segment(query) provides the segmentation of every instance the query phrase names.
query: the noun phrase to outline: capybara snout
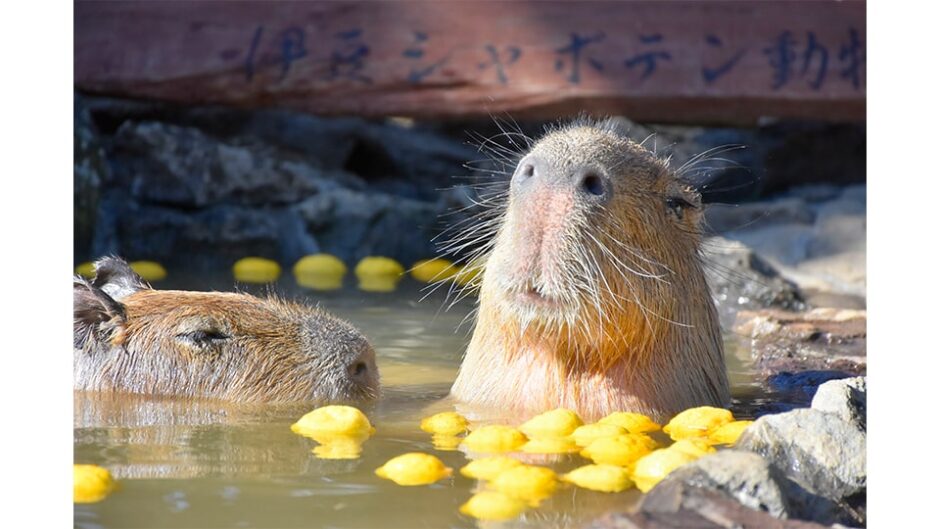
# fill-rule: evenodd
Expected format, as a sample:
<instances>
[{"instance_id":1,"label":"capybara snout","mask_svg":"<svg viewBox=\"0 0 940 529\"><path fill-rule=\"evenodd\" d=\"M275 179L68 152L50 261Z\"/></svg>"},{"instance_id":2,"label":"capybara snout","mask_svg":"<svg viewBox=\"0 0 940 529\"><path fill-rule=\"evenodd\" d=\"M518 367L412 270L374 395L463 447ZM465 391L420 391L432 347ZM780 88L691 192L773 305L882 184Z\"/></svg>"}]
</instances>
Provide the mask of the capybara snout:
<instances>
[{"instance_id":1,"label":"capybara snout","mask_svg":"<svg viewBox=\"0 0 940 529\"><path fill-rule=\"evenodd\" d=\"M519 163L510 183L510 192L519 200L524 200L526 195L541 192L554 192L571 193L574 201L589 204L605 204L612 198L613 185L607 173L601 166L590 162L560 163L558 159L533 153L523 158Z\"/></svg>"},{"instance_id":2,"label":"capybara snout","mask_svg":"<svg viewBox=\"0 0 940 529\"><path fill-rule=\"evenodd\" d=\"M335 401L371 399L378 395L379 379L373 347L357 329L319 309L273 297L262 298L238 293L151 290L120 258L106 258L96 262L96 278L91 281L76 277L73 283L74 333L74 389L199 397L248 402Z\"/></svg>"}]
</instances>

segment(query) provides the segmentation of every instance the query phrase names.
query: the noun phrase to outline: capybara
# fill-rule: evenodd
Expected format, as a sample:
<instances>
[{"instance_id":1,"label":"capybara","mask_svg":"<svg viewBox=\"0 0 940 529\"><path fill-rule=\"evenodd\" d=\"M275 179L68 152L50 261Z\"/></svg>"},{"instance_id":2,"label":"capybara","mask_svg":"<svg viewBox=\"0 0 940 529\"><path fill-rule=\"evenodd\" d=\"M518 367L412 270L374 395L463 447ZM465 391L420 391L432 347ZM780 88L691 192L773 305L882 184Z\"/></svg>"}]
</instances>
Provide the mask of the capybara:
<instances>
[{"instance_id":1,"label":"capybara","mask_svg":"<svg viewBox=\"0 0 940 529\"><path fill-rule=\"evenodd\" d=\"M122 259L108 257L95 262L96 277L91 281L75 276L73 283L74 333L74 389L83 390L197 397L243 402L337 401L375 399L379 390L379 376L372 346L357 329L319 309L272 297L261 298L241 293L152 290Z\"/></svg>"},{"instance_id":2,"label":"capybara","mask_svg":"<svg viewBox=\"0 0 940 529\"><path fill-rule=\"evenodd\" d=\"M679 178L669 164L630 139L617 122L582 119L551 130L522 156L510 181L504 209L497 213L492 244L485 252L478 313L473 335L451 393L458 399L474 405L531 413L564 406L592 419L619 410L640 412L662 419L690 407L702 405L727 406L730 398L717 313L705 279L700 251L701 196Z\"/></svg>"}]
</instances>

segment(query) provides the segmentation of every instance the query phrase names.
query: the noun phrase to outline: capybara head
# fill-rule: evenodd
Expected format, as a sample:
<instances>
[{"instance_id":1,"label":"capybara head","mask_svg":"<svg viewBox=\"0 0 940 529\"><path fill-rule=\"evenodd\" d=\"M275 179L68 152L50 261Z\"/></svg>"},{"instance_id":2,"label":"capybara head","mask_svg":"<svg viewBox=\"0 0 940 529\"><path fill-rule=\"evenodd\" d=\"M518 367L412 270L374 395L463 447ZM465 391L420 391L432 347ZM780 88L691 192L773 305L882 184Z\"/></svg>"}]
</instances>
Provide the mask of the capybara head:
<instances>
[{"instance_id":1,"label":"capybara head","mask_svg":"<svg viewBox=\"0 0 940 529\"><path fill-rule=\"evenodd\" d=\"M484 384L473 390L469 372L479 349L499 350L504 359L515 357L551 364L551 373L527 374L514 381L503 372L501 384L517 384L546 401L534 407L587 404L590 392L599 410L618 405L652 409L646 396L646 406L635 404L638 393L678 391L669 379L682 380L681 395L662 400L676 405L686 402L716 403L728 399L721 340L715 310L705 281L699 252L701 212L700 194L679 179L666 162L630 139L615 121L582 120L552 129L522 154L511 178L504 207L486 259L480 295L480 316L454 392L485 398L502 407L501 399L514 397ZM558 377L552 386L539 389L538 376ZM691 378L676 375L679 368L695 375ZM635 381L640 375L656 379Z\"/></svg>"},{"instance_id":2,"label":"capybara head","mask_svg":"<svg viewBox=\"0 0 940 529\"><path fill-rule=\"evenodd\" d=\"M678 181L665 163L626 137L612 124L578 124L548 133L521 159L511 180L505 218L490 256L484 281L505 294L498 299L520 321L556 330L579 329L597 333L604 317L620 311L620 317L636 325L684 323L681 315L662 310L672 274L696 264L701 200L696 192Z\"/></svg>"},{"instance_id":3,"label":"capybara head","mask_svg":"<svg viewBox=\"0 0 940 529\"><path fill-rule=\"evenodd\" d=\"M74 389L211 398L244 402L332 401L371 399L378 395L379 379L373 348L359 330L321 310L271 297L263 298L237 293L152 290L123 260L106 257L96 263L96 278L90 281L76 277L73 282L74 334Z\"/></svg>"}]
</instances>

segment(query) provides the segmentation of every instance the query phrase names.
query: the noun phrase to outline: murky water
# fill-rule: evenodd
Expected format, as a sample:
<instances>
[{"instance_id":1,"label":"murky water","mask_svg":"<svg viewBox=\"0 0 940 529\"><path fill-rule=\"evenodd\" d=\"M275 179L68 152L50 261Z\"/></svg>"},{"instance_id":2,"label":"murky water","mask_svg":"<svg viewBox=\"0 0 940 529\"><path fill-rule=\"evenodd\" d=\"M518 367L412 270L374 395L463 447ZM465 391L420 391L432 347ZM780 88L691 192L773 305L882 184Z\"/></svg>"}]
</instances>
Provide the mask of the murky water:
<instances>
[{"instance_id":1,"label":"murky water","mask_svg":"<svg viewBox=\"0 0 940 529\"><path fill-rule=\"evenodd\" d=\"M436 292L421 303L422 291L408 279L395 294L369 294L349 289L330 295L300 290L288 278L276 287L278 292L310 299L354 323L368 335L377 349L384 393L380 402L364 409L377 429L357 459L324 460L311 453L317 443L292 433L288 427L311 406L243 406L167 399L75 393L74 462L106 466L119 481L121 487L99 504L75 504L75 526L86 528L151 527L314 527L351 528L476 527L477 522L458 513L458 507L471 496L478 483L457 474L432 486L401 487L375 476L373 471L391 457L410 451L432 452L456 470L468 462L462 452L436 450L418 424L422 416L452 408L445 398L469 338L470 323L461 323L474 306L469 300L443 312L444 296ZM607 510L630 507L641 495L635 490L613 495L573 488L562 489L539 507L500 527L578 527ZM729 342L728 363L738 415L744 417L768 396L761 393L748 366ZM231 281L219 278L213 281L186 281L179 284L159 284L158 288L231 289ZM558 472L586 463L575 454L549 462Z\"/></svg>"}]
</instances>

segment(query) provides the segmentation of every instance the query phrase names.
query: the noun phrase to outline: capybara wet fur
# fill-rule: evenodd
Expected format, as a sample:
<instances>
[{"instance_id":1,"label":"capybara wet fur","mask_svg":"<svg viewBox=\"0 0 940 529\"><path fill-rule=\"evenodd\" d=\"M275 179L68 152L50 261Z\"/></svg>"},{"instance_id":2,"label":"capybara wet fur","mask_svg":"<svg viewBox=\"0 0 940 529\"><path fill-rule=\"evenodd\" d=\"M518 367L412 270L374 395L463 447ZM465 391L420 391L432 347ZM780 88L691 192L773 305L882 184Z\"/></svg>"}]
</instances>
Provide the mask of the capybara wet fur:
<instances>
[{"instance_id":1,"label":"capybara wet fur","mask_svg":"<svg viewBox=\"0 0 940 529\"><path fill-rule=\"evenodd\" d=\"M319 309L273 297L262 298L240 293L152 290L122 259L108 257L95 262L96 276L92 281L76 276L73 281L74 337L74 389L204 398L242 402L357 401L378 397L379 377L372 346L357 329Z\"/></svg>"},{"instance_id":2,"label":"capybara wet fur","mask_svg":"<svg viewBox=\"0 0 940 529\"><path fill-rule=\"evenodd\" d=\"M616 121L582 119L554 128L521 152L506 193L494 199L494 215L454 242L452 247L488 238L492 241L479 249L483 270L475 330L451 393L460 401L497 409L532 413L563 406L577 411L587 418L597 418L616 410L643 412L661 420L689 407L703 405L728 406L730 398L717 313L705 279L700 249L702 208L700 195L682 180L667 162L631 139Z\"/></svg>"}]
</instances>

